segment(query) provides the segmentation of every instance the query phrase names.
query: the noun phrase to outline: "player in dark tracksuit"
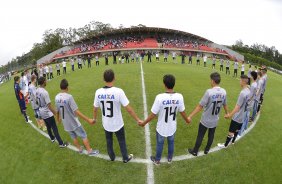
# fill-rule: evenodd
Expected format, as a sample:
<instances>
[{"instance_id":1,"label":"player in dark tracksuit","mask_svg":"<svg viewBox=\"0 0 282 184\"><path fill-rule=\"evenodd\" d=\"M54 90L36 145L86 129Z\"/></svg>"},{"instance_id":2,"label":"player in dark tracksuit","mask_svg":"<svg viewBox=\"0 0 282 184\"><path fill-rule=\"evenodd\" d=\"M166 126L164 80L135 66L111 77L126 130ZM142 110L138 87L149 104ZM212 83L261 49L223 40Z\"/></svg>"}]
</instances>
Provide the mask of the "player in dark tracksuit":
<instances>
[{"instance_id":1,"label":"player in dark tracksuit","mask_svg":"<svg viewBox=\"0 0 282 184\"><path fill-rule=\"evenodd\" d=\"M26 108L25 99L24 93L21 89L19 84L20 82L20 78L19 76L15 76L14 79L14 88L15 94L19 104L21 112L25 119L26 123L32 123L32 121L28 119L26 112Z\"/></svg>"}]
</instances>

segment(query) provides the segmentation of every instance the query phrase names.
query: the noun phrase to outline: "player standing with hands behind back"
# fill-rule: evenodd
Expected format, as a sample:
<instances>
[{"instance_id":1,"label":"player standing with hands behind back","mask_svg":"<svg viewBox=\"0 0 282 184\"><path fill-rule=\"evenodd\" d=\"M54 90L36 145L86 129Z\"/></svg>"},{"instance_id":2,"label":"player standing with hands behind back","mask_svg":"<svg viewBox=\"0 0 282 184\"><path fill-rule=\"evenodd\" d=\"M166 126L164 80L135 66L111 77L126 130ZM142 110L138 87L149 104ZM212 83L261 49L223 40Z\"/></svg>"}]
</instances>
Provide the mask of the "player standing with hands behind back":
<instances>
[{"instance_id":1,"label":"player standing with hands behind back","mask_svg":"<svg viewBox=\"0 0 282 184\"><path fill-rule=\"evenodd\" d=\"M143 122L138 123L140 126L144 126L152 120L158 115L158 121L156 131L157 142L156 151L156 156L151 156L151 159L155 165L160 165L160 162L163 149L164 140L167 138L168 144L168 163L171 163L174 151L174 138L177 127L177 123L176 116L178 111L186 122L189 123L185 112L185 108L183 96L179 93L175 93L173 89L175 85L175 77L172 75L166 75L163 77L163 81L166 91L167 92L157 95L153 105L151 111L152 112L147 119Z\"/></svg>"},{"instance_id":2,"label":"player standing with hands behind back","mask_svg":"<svg viewBox=\"0 0 282 184\"><path fill-rule=\"evenodd\" d=\"M108 154L112 162L115 160L115 154L113 148L113 133L115 133L117 137L122 155L124 164L128 162L133 158L132 154L128 155L127 150L125 138L124 124L121 112L121 105L125 108L130 115L136 120L139 124L141 121L137 116L134 111L129 104L129 101L126 96L123 90L114 86L115 79L115 75L113 70L109 69L104 71L104 80L106 84L103 88L98 89L95 94L93 116L94 114L94 122L96 122L98 108L100 108L102 112L102 124L104 128L106 137Z\"/></svg>"}]
</instances>

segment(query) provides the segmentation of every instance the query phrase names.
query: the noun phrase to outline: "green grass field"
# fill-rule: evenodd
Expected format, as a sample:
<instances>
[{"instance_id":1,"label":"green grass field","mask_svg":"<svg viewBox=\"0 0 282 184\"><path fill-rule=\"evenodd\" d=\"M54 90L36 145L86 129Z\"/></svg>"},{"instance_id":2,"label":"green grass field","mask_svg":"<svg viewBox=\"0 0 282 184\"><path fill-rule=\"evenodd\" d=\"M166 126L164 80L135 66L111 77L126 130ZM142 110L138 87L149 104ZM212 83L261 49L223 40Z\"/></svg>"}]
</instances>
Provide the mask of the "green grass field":
<instances>
[{"instance_id":1,"label":"green grass field","mask_svg":"<svg viewBox=\"0 0 282 184\"><path fill-rule=\"evenodd\" d=\"M0 143L0 183L131 183L147 183L147 169L146 164L114 162L84 155L80 155L68 149L59 149L57 144L51 144L51 142L25 123L20 113L13 89L13 82L11 81L0 86L0 120L1 124ZM282 99L281 95L282 77L272 72L268 72L268 81L264 104L260 118L255 128L235 145L203 157L175 162L170 165L164 163L160 166L154 167L155 183L281 183L282 161L281 153L282 147L280 143L282 130L281 119ZM138 115L143 119L143 104L141 84L140 64L133 63L112 65L112 58L110 58L110 66L105 66L102 60L99 67L94 66L94 60L90 69L85 67L80 71L75 64L75 72L71 72L68 65L67 74L56 77L48 83L46 88L49 92L53 105L55 96L59 91L59 81L65 77L69 82L70 93L74 96L80 110L85 114L91 117L95 90L103 86L102 73L107 68L112 68L116 74L116 85L124 90L132 106ZM206 89L210 87L209 74L214 71L220 71L218 63L215 70L210 69L212 64L208 63L208 67L196 66L194 60L192 65L173 64L170 58L169 63L156 63L153 58L153 63L143 63L147 102L149 112L157 94L165 91L162 82L162 75L169 73L176 76L176 82L175 91L182 93L184 97L187 115L191 112L198 103ZM145 136L144 129L138 126L123 109L128 152L140 158L145 158ZM201 113L193 119L193 123L187 126L179 115L175 142L175 156L187 154L186 150L194 145ZM91 126L81 120L93 148L98 148L102 154L107 154L105 137L101 122L101 112L99 112L98 124ZM222 79L221 86L226 89L229 109L233 109L240 91L239 80L232 77L233 71L231 66L231 75L227 76L221 71ZM216 131L213 147L219 142L224 142L226 137L230 121L224 119L222 110L220 121ZM150 125L151 139L153 155L155 152L155 135L156 119ZM70 137L63 129L62 125L58 125L61 136L64 140L72 142ZM117 142L114 137L114 143L116 154L121 156ZM33 113L29 105L28 112L34 122ZM167 153L167 147L165 143L163 158ZM206 143L206 137L202 143L201 151Z\"/></svg>"}]
</instances>

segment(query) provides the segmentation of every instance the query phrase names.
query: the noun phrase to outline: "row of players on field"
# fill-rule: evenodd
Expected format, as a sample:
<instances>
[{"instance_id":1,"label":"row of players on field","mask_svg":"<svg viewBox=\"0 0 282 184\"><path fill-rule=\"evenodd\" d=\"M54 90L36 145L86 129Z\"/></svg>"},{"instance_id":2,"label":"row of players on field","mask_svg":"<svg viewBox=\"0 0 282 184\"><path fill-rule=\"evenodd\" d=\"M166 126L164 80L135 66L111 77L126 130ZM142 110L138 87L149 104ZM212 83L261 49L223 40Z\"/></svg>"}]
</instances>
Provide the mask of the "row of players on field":
<instances>
[{"instance_id":1,"label":"row of players on field","mask_svg":"<svg viewBox=\"0 0 282 184\"><path fill-rule=\"evenodd\" d=\"M60 83L61 92L56 95L55 100L56 109L52 107L49 95L45 88L47 84L45 77L40 77L38 80L39 87L36 89L37 76L33 75L29 87L29 93L32 107L34 111L37 120L43 119L47 128L48 133L52 142L58 141L61 148L68 146L68 143L64 143L59 135L54 116L56 116L58 122L63 122L64 129L69 133L80 154L84 151L78 141L78 137L82 138L84 145L87 149L87 153L91 156L98 154L99 150L92 150L88 141L86 132L78 119L80 117L91 125L97 123L97 115L98 109L101 109L102 119L102 124L105 131L107 145L107 149L110 160L115 161L115 154L113 148L113 132L117 136L124 163L126 163L132 159L133 155L127 153L125 137L124 124L121 112L122 105L142 128L156 117L158 117L156 132L157 136L156 155L150 158L154 163L159 166L165 138L168 142L168 154L167 158L169 163L172 161L174 150L174 137L177 126L177 113L179 112L186 123L190 123L195 115L203 109L204 109L199 125L198 134L194 148L187 151L196 157L200 147L204 136L207 130L209 131L207 144L204 150L204 154L208 154L214 138L214 134L218 123L220 110L223 107L225 111L225 118L232 118L225 144L218 144L219 147L227 147L230 142L234 143L238 135L242 134L247 127L249 120L253 121L257 113L262 102L267 80L267 70L264 68L257 72L251 71L251 86L248 85L248 76L242 75L240 81L241 90L236 105L232 111L228 111L227 104L227 94L225 90L219 86L221 79L220 74L215 72L210 75L210 80L211 88L207 90L195 109L187 116L185 112L184 99L182 94L174 92L175 78L173 75L165 75L163 78L165 92L157 95L151 109L151 113L146 120L141 120L136 114L133 109L129 104L129 101L122 89L114 87L115 77L113 70L109 69L104 72L103 77L106 85L96 91L94 99L93 119L86 116L78 110L78 107L72 95L68 93L70 87L68 81L64 78ZM23 92L19 86L20 80L18 76L15 77L15 92L22 112L27 122L29 121L26 114L26 109ZM253 115L249 118L251 110Z\"/></svg>"},{"instance_id":2,"label":"row of players on field","mask_svg":"<svg viewBox=\"0 0 282 184\"><path fill-rule=\"evenodd\" d=\"M82 56L75 57L71 57L67 59L63 59L62 63L56 63L55 68L57 72L57 76L61 74L61 66L63 69L63 73L66 73L67 62L68 60L71 66L71 70L74 71L75 69L75 63L77 63L77 68L82 70L83 64L85 67L87 59L87 67L90 68L92 67L92 63L93 55L88 55L84 57ZM48 80L53 78L53 65L40 65L39 70L39 76L42 77L42 76L47 77ZM225 64L226 74L230 74L231 62L227 59L220 58L219 61L220 71L224 71L224 66ZM144 61L145 53L140 55L138 52L133 52L131 55L131 62L135 62ZM196 64L200 66L201 57L205 67L207 66L208 56L204 54L202 58L200 54L196 54ZM130 63L129 53L121 54L118 59L120 64L126 63ZM239 68L239 63L236 59L233 65L233 70L234 68L233 77L237 77L238 72ZM245 65L243 61L240 69L241 75L245 75ZM212 68L215 69L217 61L217 57L212 57ZM172 58L174 63L177 63L177 57L176 52L172 52ZM185 65L185 57L187 56L184 53L180 54L181 58L181 63ZM100 63L100 58L98 54L94 56L97 67ZM104 54L105 61L105 65L109 64L109 54ZM169 55L166 51L164 54L164 62L168 62L168 57ZM113 64L117 64L117 54L113 54ZM188 54L188 64L192 64L192 54ZM148 58L147 62L152 62L151 56L152 56L151 52L147 53ZM251 65L249 65L248 74L249 78L252 70ZM160 55L157 51L156 56L156 61L159 62ZM255 70L257 71L256 65Z\"/></svg>"}]
</instances>

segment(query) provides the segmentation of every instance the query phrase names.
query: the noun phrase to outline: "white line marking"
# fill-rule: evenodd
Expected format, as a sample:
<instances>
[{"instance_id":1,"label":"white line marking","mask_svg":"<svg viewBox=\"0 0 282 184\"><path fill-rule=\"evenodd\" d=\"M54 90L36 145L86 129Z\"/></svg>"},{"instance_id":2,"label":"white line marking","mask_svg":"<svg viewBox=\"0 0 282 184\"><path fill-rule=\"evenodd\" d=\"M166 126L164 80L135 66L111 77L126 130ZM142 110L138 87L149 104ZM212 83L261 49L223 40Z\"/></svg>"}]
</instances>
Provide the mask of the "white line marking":
<instances>
[{"instance_id":1,"label":"white line marking","mask_svg":"<svg viewBox=\"0 0 282 184\"><path fill-rule=\"evenodd\" d=\"M152 154L151 143L150 136L150 132L149 125L148 123L145 127L145 133L146 151L146 158L151 162L148 162L147 165L147 184L154 184L154 174L153 165L151 161L150 161L150 157ZM147 103L146 94L144 78L144 74L143 69L142 62L140 62L141 71L141 75L142 91L143 100L144 112L144 118L145 120L148 116Z\"/></svg>"},{"instance_id":2,"label":"white line marking","mask_svg":"<svg viewBox=\"0 0 282 184\"><path fill-rule=\"evenodd\" d=\"M235 142L239 141L241 139L254 128L258 120L259 120L260 114L258 114L255 120L249 127L248 129L243 132L241 136L236 139ZM175 156L173 159L173 161L179 161L189 159L196 158L196 157L191 155L192 154L188 154L188 155ZM216 146L211 149L210 148L209 154L213 152L215 152L220 150L223 149ZM199 152L197 157L204 156L205 155L203 151ZM162 162L165 162L165 160L162 160Z\"/></svg>"},{"instance_id":3,"label":"white line marking","mask_svg":"<svg viewBox=\"0 0 282 184\"><path fill-rule=\"evenodd\" d=\"M150 162L150 158L145 159L143 158L134 157L131 162L136 163L152 165L147 170L148 176L148 180L150 175L151 180L152 179L154 178L154 174L150 173L148 173L149 169L153 169L153 166L151 160ZM188 154L173 157L173 161L179 161L196 158L199 157L204 156L204 154L202 150L201 152L199 152L197 157L191 155L187 153ZM248 129L243 132L242 136L237 138L236 141L236 142L240 140L254 128L258 120L259 120L260 114L258 114L254 122L250 125ZM49 135L40 129L36 127L33 123L29 123L32 127L33 128L41 134L50 140ZM108 155L102 154L99 153L96 157L107 160L109 160L109 159ZM212 148L211 148L209 152L209 154L213 152L215 152L220 150L222 149L216 146ZM70 144L67 148L76 152L79 150L74 146ZM149 130L149 126L146 125L145 130L145 135L147 135L146 131L147 133L148 130L148 134L150 134ZM120 157L116 157L115 161L122 161L122 158ZM151 149L150 149L147 154L147 148L146 151L146 156L149 155L150 157L151 153ZM161 162L164 163L168 161L166 159L162 159ZM147 112L145 116L145 107L144 109L144 117L147 117ZM82 153L86 155L87 153L85 149ZM148 141L147 138L146 137L146 142L147 144L147 140L150 144L150 139ZM147 111L147 106L146 108L146 113ZM146 127L148 127L147 130L146 129Z\"/></svg>"},{"instance_id":4,"label":"white line marking","mask_svg":"<svg viewBox=\"0 0 282 184\"><path fill-rule=\"evenodd\" d=\"M49 139L50 141L49 135L40 129L36 127L37 126L32 123L29 123L32 127L33 128L37 131L42 135ZM129 162L141 163L145 164L149 162L148 161L147 159L139 158L133 158L135 159L131 159L133 160ZM101 154L99 153L96 157L101 158L107 160L109 160L109 156L107 155ZM67 147L67 148L76 152L78 152L78 149L74 146L70 144ZM122 158L120 157L116 157L116 159L114 160L122 162ZM84 155L87 155L87 151L85 149L83 152Z\"/></svg>"}]
</instances>

